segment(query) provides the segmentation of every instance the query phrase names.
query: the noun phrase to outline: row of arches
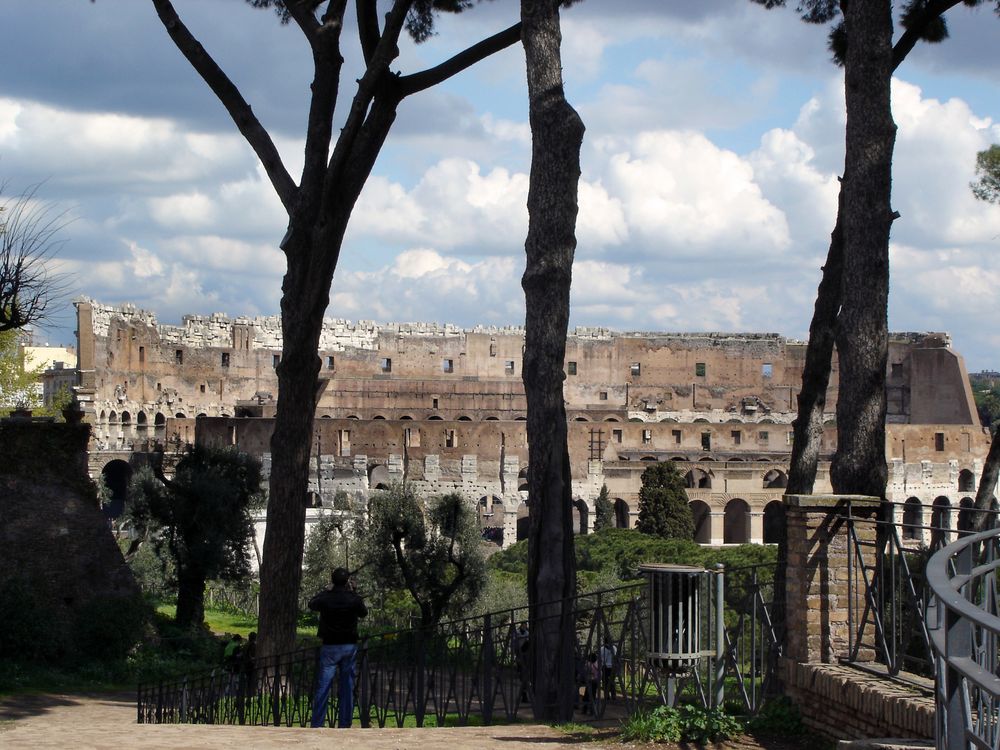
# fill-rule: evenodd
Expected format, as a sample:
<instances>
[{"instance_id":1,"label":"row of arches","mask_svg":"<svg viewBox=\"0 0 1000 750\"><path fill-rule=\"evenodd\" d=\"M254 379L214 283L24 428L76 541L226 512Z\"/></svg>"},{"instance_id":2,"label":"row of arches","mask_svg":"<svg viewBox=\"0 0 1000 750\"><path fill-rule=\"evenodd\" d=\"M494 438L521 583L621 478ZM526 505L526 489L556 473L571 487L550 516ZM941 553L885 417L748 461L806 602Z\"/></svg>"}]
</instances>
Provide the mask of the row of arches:
<instances>
[{"instance_id":1,"label":"row of arches","mask_svg":"<svg viewBox=\"0 0 1000 750\"><path fill-rule=\"evenodd\" d=\"M973 533L974 499L970 496L963 497L955 507L947 496L939 496L927 507L916 497L910 497L903 503L900 532L903 540L924 543L929 543L931 547L936 547L951 540L956 532L960 534ZM993 498L992 510L998 510L997 499ZM931 518L926 517L929 508Z\"/></svg>"},{"instance_id":2,"label":"row of arches","mask_svg":"<svg viewBox=\"0 0 1000 750\"><path fill-rule=\"evenodd\" d=\"M712 489L715 474L711 469L693 468L684 474L685 487L689 489ZM770 469L762 476L762 489L783 489L787 487L788 480L785 472L778 469Z\"/></svg>"}]
</instances>

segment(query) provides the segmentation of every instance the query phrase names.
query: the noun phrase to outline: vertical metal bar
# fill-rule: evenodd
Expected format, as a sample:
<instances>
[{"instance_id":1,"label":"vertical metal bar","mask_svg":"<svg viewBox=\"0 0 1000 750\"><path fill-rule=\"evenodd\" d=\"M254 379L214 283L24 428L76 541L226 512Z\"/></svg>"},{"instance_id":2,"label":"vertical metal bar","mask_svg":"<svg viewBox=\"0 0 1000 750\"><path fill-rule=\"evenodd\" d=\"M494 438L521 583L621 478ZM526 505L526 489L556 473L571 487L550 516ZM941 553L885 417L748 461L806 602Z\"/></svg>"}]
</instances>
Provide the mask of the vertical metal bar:
<instances>
[{"instance_id":1,"label":"vertical metal bar","mask_svg":"<svg viewBox=\"0 0 1000 750\"><path fill-rule=\"evenodd\" d=\"M852 659L856 657L854 619L855 602L854 597L854 573L853 554L854 528L850 501L847 501L847 516L846 520L847 528L847 591L848 629L848 652Z\"/></svg>"},{"instance_id":2,"label":"vertical metal bar","mask_svg":"<svg viewBox=\"0 0 1000 750\"><path fill-rule=\"evenodd\" d=\"M493 687L495 654L492 625L492 618L490 613L486 613L483 620L482 643L482 674L481 703L483 720L486 725L491 725L493 712L493 698L494 694ZM518 672L518 691L514 699L519 703L523 687L520 683L522 671L519 667ZM519 659L520 654L514 654L513 659Z\"/></svg>"},{"instance_id":3,"label":"vertical metal bar","mask_svg":"<svg viewBox=\"0 0 1000 750\"><path fill-rule=\"evenodd\" d=\"M715 637L716 641L715 658L715 681L716 679L714 702L713 707L718 708L722 707L724 699L725 655L725 634L724 611L725 574L723 564L717 564L716 580L715 623L716 628Z\"/></svg>"}]
</instances>

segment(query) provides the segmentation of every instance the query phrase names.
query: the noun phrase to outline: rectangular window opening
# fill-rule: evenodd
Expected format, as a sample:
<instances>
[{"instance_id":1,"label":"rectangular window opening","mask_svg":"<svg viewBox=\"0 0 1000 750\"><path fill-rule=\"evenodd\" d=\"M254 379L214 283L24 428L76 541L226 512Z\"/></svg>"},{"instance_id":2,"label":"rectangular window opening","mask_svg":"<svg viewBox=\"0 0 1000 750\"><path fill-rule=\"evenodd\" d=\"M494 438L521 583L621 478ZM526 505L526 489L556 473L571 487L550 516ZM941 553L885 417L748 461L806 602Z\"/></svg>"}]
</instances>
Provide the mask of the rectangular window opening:
<instances>
[{"instance_id":1,"label":"rectangular window opening","mask_svg":"<svg viewBox=\"0 0 1000 750\"><path fill-rule=\"evenodd\" d=\"M329 370L335 370L335 360L334 356L326 356L326 368Z\"/></svg>"},{"instance_id":2,"label":"rectangular window opening","mask_svg":"<svg viewBox=\"0 0 1000 750\"><path fill-rule=\"evenodd\" d=\"M703 450L707 451L711 450L711 432L702 432L701 435L701 446Z\"/></svg>"},{"instance_id":3,"label":"rectangular window opening","mask_svg":"<svg viewBox=\"0 0 1000 750\"><path fill-rule=\"evenodd\" d=\"M380 358L380 369L382 373L390 373L392 368L392 362L391 358Z\"/></svg>"},{"instance_id":4,"label":"rectangular window opening","mask_svg":"<svg viewBox=\"0 0 1000 750\"><path fill-rule=\"evenodd\" d=\"M613 429L612 432L613 441L616 443L622 443L623 435L623 430L619 429Z\"/></svg>"},{"instance_id":5,"label":"rectangular window opening","mask_svg":"<svg viewBox=\"0 0 1000 750\"><path fill-rule=\"evenodd\" d=\"M513 375L515 371L515 360L505 360L505 374L509 375Z\"/></svg>"},{"instance_id":6,"label":"rectangular window opening","mask_svg":"<svg viewBox=\"0 0 1000 750\"><path fill-rule=\"evenodd\" d=\"M230 354L227 352L223 352L221 355L221 366L225 368L230 367Z\"/></svg>"},{"instance_id":7,"label":"rectangular window opening","mask_svg":"<svg viewBox=\"0 0 1000 750\"><path fill-rule=\"evenodd\" d=\"M758 431L758 438L759 442L765 443L769 441L769 433L766 431Z\"/></svg>"},{"instance_id":8,"label":"rectangular window opening","mask_svg":"<svg viewBox=\"0 0 1000 750\"><path fill-rule=\"evenodd\" d=\"M573 361L569 361L567 364L567 374L573 376L577 375L577 362Z\"/></svg>"},{"instance_id":9,"label":"rectangular window opening","mask_svg":"<svg viewBox=\"0 0 1000 750\"><path fill-rule=\"evenodd\" d=\"M200 393L205 393L206 391L206 384L202 383L204 384L200 384Z\"/></svg>"},{"instance_id":10,"label":"rectangular window opening","mask_svg":"<svg viewBox=\"0 0 1000 750\"><path fill-rule=\"evenodd\" d=\"M175 364L183 364L183 350L177 349L175 352Z\"/></svg>"},{"instance_id":11,"label":"rectangular window opening","mask_svg":"<svg viewBox=\"0 0 1000 750\"><path fill-rule=\"evenodd\" d=\"M604 401L608 400L608 393L605 391L600 391L599 394L599 400Z\"/></svg>"},{"instance_id":12,"label":"rectangular window opening","mask_svg":"<svg viewBox=\"0 0 1000 750\"><path fill-rule=\"evenodd\" d=\"M277 368L280 363L281 355L277 354L272 354L272 367Z\"/></svg>"},{"instance_id":13,"label":"rectangular window opening","mask_svg":"<svg viewBox=\"0 0 1000 750\"><path fill-rule=\"evenodd\" d=\"M761 374L764 379L768 379L772 378L773 374L773 367L772 363L762 363L762 369Z\"/></svg>"},{"instance_id":14,"label":"rectangular window opening","mask_svg":"<svg viewBox=\"0 0 1000 750\"><path fill-rule=\"evenodd\" d=\"M420 432L418 428L405 428L405 444L409 447L420 447Z\"/></svg>"},{"instance_id":15,"label":"rectangular window opening","mask_svg":"<svg viewBox=\"0 0 1000 750\"><path fill-rule=\"evenodd\" d=\"M680 445L682 441L682 431L678 429L671 430L671 432L674 444L676 445Z\"/></svg>"},{"instance_id":16,"label":"rectangular window opening","mask_svg":"<svg viewBox=\"0 0 1000 750\"><path fill-rule=\"evenodd\" d=\"M456 430L452 429L445 430L445 448L455 448L458 446Z\"/></svg>"},{"instance_id":17,"label":"rectangular window opening","mask_svg":"<svg viewBox=\"0 0 1000 750\"><path fill-rule=\"evenodd\" d=\"M702 377L706 376L706 363L700 362L695 364L695 375L698 377Z\"/></svg>"},{"instance_id":18,"label":"rectangular window opening","mask_svg":"<svg viewBox=\"0 0 1000 750\"><path fill-rule=\"evenodd\" d=\"M642 441L644 445L651 443L652 439L652 431L648 429L644 429L642 433Z\"/></svg>"},{"instance_id":19,"label":"rectangular window opening","mask_svg":"<svg viewBox=\"0 0 1000 750\"><path fill-rule=\"evenodd\" d=\"M934 438L935 451L941 452L945 450L945 436L943 432L936 432Z\"/></svg>"},{"instance_id":20,"label":"rectangular window opening","mask_svg":"<svg viewBox=\"0 0 1000 750\"><path fill-rule=\"evenodd\" d=\"M145 362L145 347L140 345L139 350L139 362L141 363Z\"/></svg>"},{"instance_id":21,"label":"rectangular window opening","mask_svg":"<svg viewBox=\"0 0 1000 750\"><path fill-rule=\"evenodd\" d=\"M436 410L437 409L439 408L439 399L435 397L435 398L432 399L432 408Z\"/></svg>"},{"instance_id":22,"label":"rectangular window opening","mask_svg":"<svg viewBox=\"0 0 1000 750\"><path fill-rule=\"evenodd\" d=\"M446 358L442 360L442 371L445 373L454 373L454 360Z\"/></svg>"},{"instance_id":23,"label":"rectangular window opening","mask_svg":"<svg viewBox=\"0 0 1000 750\"><path fill-rule=\"evenodd\" d=\"M340 456L349 456L351 453L350 430L339 430L340 444Z\"/></svg>"},{"instance_id":24,"label":"rectangular window opening","mask_svg":"<svg viewBox=\"0 0 1000 750\"><path fill-rule=\"evenodd\" d=\"M637 362L633 362L630 366L630 375L634 377L640 376L641 372L641 363Z\"/></svg>"},{"instance_id":25,"label":"rectangular window opening","mask_svg":"<svg viewBox=\"0 0 1000 750\"><path fill-rule=\"evenodd\" d=\"M741 445L742 439L742 435L741 431L735 430L731 431L731 435L734 445Z\"/></svg>"}]
</instances>

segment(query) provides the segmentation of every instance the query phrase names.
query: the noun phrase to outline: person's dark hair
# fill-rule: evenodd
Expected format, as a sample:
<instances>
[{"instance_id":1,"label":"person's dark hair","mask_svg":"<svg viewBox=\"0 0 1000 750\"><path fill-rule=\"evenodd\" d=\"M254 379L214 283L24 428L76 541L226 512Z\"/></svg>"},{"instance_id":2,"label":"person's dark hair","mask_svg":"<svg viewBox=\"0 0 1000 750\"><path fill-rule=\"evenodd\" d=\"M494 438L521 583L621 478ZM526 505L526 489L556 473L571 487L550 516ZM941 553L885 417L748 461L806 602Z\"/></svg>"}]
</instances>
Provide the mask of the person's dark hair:
<instances>
[{"instance_id":1,"label":"person's dark hair","mask_svg":"<svg viewBox=\"0 0 1000 750\"><path fill-rule=\"evenodd\" d=\"M331 581L334 586L347 586L350 576L349 572L346 568L338 567L332 571L331 577Z\"/></svg>"}]
</instances>

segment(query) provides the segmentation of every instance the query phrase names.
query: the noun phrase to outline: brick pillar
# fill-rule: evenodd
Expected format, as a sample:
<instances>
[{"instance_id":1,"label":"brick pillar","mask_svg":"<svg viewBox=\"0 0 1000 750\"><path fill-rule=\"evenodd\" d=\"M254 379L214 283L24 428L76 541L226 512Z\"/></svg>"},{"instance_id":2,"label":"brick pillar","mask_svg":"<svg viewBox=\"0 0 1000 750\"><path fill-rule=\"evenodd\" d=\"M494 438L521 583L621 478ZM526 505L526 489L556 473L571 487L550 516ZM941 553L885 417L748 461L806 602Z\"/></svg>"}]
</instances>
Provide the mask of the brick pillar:
<instances>
[{"instance_id":1,"label":"brick pillar","mask_svg":"<svg viewBox=\"0 0 1000 750\"><path fill-rule=\"evenodd\" d=\"M784 498L787 519L786 634L785 658L792 663L831 663L848 654L849 644L848 601L848 527L846 521L849 512L856 518L874 518L881 501L875 497L834 495L791 495ZM861 540L875 541L875 524L861 523L854 526ZM864 592L862 583L861 590L853 590L856 618L862 610ZM865 547L862 551L872 555L872 549Z\"/></svg>"}]
</instances>

